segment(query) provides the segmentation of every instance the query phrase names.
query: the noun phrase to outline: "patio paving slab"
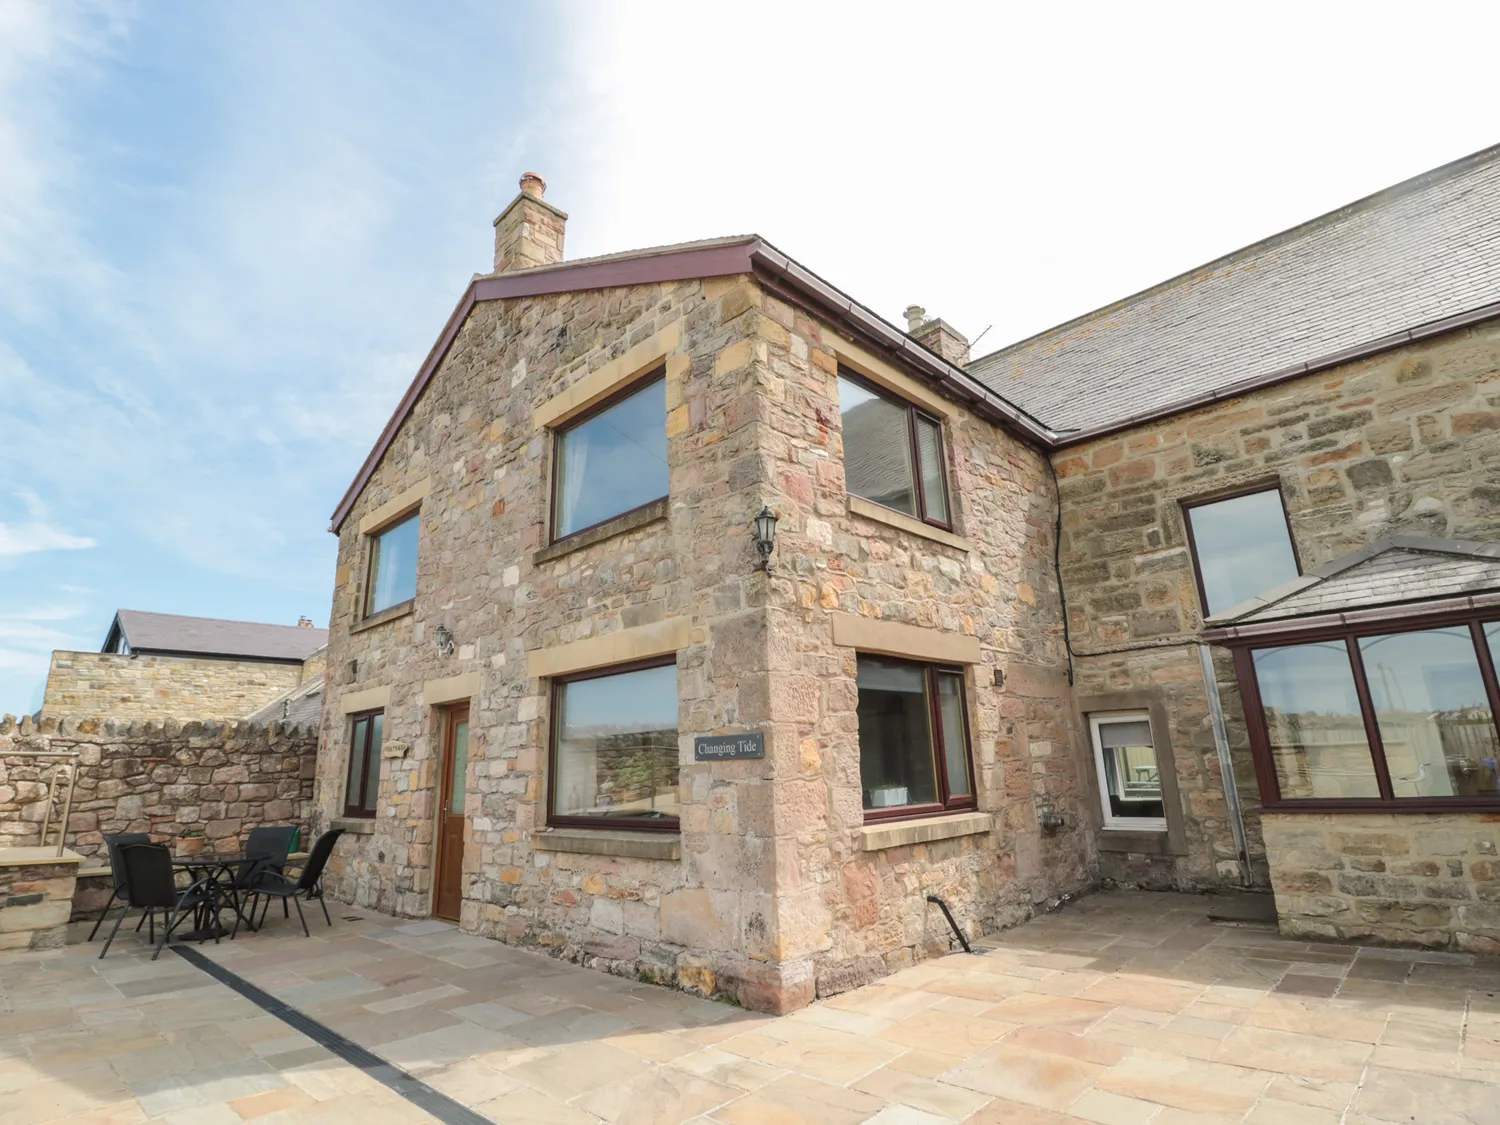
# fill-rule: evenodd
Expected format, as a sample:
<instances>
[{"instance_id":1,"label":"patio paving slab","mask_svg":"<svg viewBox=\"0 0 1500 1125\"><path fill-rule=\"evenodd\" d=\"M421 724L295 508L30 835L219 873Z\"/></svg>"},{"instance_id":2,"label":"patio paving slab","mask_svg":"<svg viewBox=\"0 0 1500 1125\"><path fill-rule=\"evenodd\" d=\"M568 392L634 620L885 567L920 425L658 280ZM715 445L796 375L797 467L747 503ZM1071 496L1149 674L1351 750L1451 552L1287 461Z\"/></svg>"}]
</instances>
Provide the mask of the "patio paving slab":
<instances>
[{"instance_id":1,"label":"patio paving slab","mask_svg":"<svg viewBox=\"0 0 1500 1125\"><path fill-rule=\"evenodd\" d=\"M331 929L314 920L312 938L273 918L265 932L198 949L207 960L415 1078L472 1121L588 1125L1200 1125L1500 1125L1500 962L1482 957L1285 942L1267 924L1212 921L1212 899L1113 891L980 942L977 954L937 958L782 1018L766 1016L581 968L465 934L446 923L401 921L342 906ZM0 955L0 1125L129 1125L151 1121L217 1125L403 1125L440 1120L325 1045L196 966L169 953L153 964L142 942L122 936L103 962L97 944Z\"/></svg>"}]
</instances>

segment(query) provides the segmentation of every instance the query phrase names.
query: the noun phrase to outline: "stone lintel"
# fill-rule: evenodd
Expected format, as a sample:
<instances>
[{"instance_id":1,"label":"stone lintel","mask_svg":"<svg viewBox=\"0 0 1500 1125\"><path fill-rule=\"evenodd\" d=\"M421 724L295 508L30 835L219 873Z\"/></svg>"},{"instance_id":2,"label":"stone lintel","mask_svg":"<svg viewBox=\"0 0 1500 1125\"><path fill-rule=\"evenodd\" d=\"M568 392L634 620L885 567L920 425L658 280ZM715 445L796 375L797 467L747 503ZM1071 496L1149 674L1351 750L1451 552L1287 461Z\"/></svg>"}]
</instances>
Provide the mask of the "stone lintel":
<instances>
[{"instance_id":1,"label":"stone lintel","mask_svg":"<svg viewBox=\"0 0 1500 1125\"><path fill-rule=\"evenodd\" d=\"M357 691L344 693L339 700L340 713L347 715L363 711L384 710L390 707L391 691L390 686L377 686Z\"/></svg>"},{"instance_id":2,"label":"stone lintel","mask_svg":"<svg viewBox=\"0 0 1500 1125\"><path fill-rule=\"evenodd\" d=\"M953 418L958 412L958 407L933 391L913 377L899 370L883 359L849 341L829 333L828 345L835 353L839 362L873 382L942 419Z\"/></svg>"},{"instance_id":3,"label":"stone lintel","mask_svg":"<svg viewBox=\"0 0 1500 1125\"><path fill-rule=\"evenodd\" d=\"M981 647L977 638L968 635L874 619L846 613L832 613L833 644L863 651L929 661L962 664L976 664L981 662Z\"/></svg>"},{"instance_id":4,"label":"stone lintel","mask_svg":"<svg viewBox=\"0 0 1500 1125\"><path fill-rule=\"evenodd\" d=\"M560 827L536 832L531 836L533 849L537 851L577 853L632 858L675 861L681 858L681 843L679 835L665 832L638 832L626 830Z\"/></svg>"},{"instance_id":5,"label":"stone lintel","mask_svg":"<svg viewBox=\"0 0 1500 1125\"><path fill-rule=\"evenodd\" d=\"M922 521L850 493L847 498L847 509L850 515L862 517L966 552L973 550L972 542L951 532L930 525Z\"/></svg>"},{"instance_id":6,"label":"stone lintel","mask_svg":"<svg viewBox=\"0 0 1500 1125\"><path fill-rule=\"evenodd\" d=\"M579 379L562 392L533 409L533 428L539 430L557 427L596 404L637 378L666 363L668 379L681 379L692 365L690 355L675 355L682 343L682 322L675 321L621 355Z\"/></svg>"},{"instance_id":7,"label":"stone lintel","mask_svg":"<svg viewBox=\"0 0 1500 1125\"><path fill-rule=\"evenodd\" d=\"M477 697L482 690L482 672L473 671L441 679L425 681L423 685L423 698L425 703L430 706L469 700Z\"/></svg>"},{"instance_id":8,"label":"stone lintel","mask_svg":"<svg viewBox=\"0 0 1500 1125\"><path fill-rule=\"evenodd\" d=\"M690 619L684 615L658 621L527 653L527 669L529 677L544 678L676 653L688 644L691 630Z\"/></svg>"},{"instance_id":9,"label":"stone lintel","mask_svg":"<svg viewBox=\"0 0 1500 1125\"><path fill-rule=\"evenodd\" d=\"M340 829L351 835L372 835L375 830L375 818L338 817L330 820L330 827Z\"/></svg>"},{"instance_id":10,"label":"stone lintel","mask_svg":"<svg viewBox=\"0 0 1500 1125\"><path fill-rule=\"evenodd\" d=\"M359 523L360 534L370 534L420 506L428 494L430 487L430 477L424 479L409 487L390 500L378 506L362 517Z\"/></svg>"},{"instance_id":11,"label":"stone lintel","mask_svg":"<svg viewBox=\"0 0 1500 1125\"><path fill-rule=\"evenodd\" d=\"M862 851L872 851L944 840L968 835L987 834L993 831L994 821L992 814L981 812L971 812L944 816L927 817L865 825L860 831Z\"/></svg>"}]
</instances>

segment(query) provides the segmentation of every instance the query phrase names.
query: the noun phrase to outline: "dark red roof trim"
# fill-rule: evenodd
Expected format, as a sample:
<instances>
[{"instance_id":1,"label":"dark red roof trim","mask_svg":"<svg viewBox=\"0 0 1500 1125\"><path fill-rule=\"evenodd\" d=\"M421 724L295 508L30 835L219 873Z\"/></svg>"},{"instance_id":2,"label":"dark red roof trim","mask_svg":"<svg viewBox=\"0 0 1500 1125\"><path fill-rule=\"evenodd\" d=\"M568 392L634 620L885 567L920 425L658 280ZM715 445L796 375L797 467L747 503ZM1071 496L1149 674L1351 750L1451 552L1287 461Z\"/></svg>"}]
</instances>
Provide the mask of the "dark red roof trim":
<instances>
[{"instance_id":1,"label":"dark red roof trim","mask_svg":"<svg viewBox=\"0 0 1500 1125\"><path fill-rule=\"evenodd\" d=\"M1043 449L1051 447L1056 435L961 369L946 361L757 237L575 262L476 279L469 286L334 513L331 530L337 533L405 420L425 390L476 303L593 289L753 273L787 299L829 316L851 332L871 342L940 387L946 394Z\"/></svg>"}]
</instances>

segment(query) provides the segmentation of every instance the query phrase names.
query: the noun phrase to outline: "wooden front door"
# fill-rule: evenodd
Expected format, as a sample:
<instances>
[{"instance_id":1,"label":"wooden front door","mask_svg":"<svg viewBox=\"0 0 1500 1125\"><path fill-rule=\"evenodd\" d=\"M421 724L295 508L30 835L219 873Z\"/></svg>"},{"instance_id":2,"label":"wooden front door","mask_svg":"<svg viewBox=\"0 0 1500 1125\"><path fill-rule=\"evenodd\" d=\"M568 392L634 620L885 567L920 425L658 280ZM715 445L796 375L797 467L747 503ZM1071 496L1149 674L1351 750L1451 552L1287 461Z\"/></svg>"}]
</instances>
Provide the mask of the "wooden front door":
<instances>
[{"instance_id":1,"label":"wooden front door","mask_svg":"<svg viewBox=\"0 0 1500 1125\"><path fill-rule=\"evenodd\" d=\"M469 710L467 704L448 709L445 717L437 847L437 878L433 912L436 917L457 921L460 915L464 845L466 783L469 737Z\"/></svg>"}]
</instances>

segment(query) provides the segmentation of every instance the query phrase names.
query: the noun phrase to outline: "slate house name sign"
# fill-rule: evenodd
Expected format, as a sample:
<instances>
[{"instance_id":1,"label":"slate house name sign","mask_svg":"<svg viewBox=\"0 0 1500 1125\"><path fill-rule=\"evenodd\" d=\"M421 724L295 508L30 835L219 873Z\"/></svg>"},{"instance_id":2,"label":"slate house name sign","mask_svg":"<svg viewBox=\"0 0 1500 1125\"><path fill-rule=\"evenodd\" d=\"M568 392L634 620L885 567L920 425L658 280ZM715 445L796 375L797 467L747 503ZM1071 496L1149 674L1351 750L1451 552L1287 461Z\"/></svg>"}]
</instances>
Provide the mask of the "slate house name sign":
<instances>
[{"instance_id":1,"label":"slate house name sign","mask_svg":"<svg viewBox=\"0 0 1500 1125\"><path fill-rule=\"evenodd\" d=\"M759 759L765 757L764 733L757 731L743 734L719 736L696 736L694 742L694 753L696 761L711 761L735 759Z\"/></svg>"}]
</instances>

